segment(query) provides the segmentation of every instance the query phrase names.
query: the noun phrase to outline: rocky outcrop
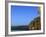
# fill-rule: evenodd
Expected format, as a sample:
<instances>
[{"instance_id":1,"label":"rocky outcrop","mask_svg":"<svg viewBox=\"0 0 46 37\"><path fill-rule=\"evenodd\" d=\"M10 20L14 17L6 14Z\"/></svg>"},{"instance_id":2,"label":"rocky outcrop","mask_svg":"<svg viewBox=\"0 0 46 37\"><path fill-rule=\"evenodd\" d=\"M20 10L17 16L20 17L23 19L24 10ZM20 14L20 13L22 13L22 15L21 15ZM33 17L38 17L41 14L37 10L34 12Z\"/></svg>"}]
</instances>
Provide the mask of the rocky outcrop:
<instances>
[{"instance_id":1,"label":"rocky outcrop","mask_svg":"<svg viewBox=\"0 0 46 37\"><path fill-rule=\"evenodd\" d=\"M29 26L29 30L40 30L41 28L41 26L40 17L36 17L32 22L30 22Z\"/></svg>"}]
</instances>

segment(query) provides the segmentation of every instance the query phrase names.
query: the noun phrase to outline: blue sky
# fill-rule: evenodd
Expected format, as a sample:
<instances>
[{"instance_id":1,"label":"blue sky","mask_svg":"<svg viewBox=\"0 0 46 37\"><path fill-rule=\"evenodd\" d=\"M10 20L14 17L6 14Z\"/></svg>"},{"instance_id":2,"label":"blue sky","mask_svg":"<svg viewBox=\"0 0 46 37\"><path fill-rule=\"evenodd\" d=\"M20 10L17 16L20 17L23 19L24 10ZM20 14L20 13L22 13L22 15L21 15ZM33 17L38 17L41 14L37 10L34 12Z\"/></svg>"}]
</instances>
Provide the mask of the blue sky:
<instances>
[{"instance_id":1,"label":"blue sky","mask_svg":"<svg viewBox=\"0 0 46 37\"><path fill-rule=\"evenodd\" d=\"M35 18L39 15L38 12L38 7L34 6L19 6L15 5L13 6L12 4L11 9L11 18L12 22L11 20L12 26L20 26L27 25Z\"/></svg>"}]
</instances>

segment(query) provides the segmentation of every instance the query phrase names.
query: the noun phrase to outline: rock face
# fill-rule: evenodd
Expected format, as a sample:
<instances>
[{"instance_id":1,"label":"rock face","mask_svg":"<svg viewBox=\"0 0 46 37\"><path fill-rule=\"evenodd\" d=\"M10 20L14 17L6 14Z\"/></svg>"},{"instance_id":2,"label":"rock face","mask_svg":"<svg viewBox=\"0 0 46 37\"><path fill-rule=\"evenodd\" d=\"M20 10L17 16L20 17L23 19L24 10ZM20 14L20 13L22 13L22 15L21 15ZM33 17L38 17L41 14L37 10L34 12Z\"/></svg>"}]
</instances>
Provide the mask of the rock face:
<instances>
[{"instance_id":1,"label":"rock face","mask_svg":"<svg viewBox=\"0 0 46 37\"><path fill-rule=\"evenodd\" d=\"M30 22L29 26L29 30L40 30L41 28L41 24L40 17L36 17L32 22Z\"/></svg>"}]
</instances>

